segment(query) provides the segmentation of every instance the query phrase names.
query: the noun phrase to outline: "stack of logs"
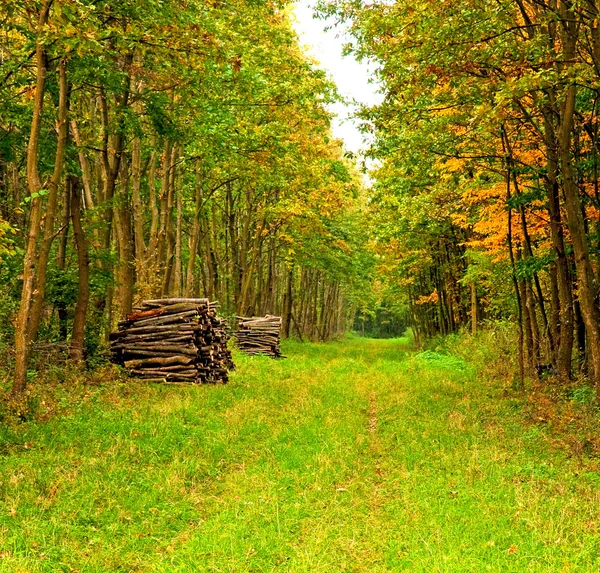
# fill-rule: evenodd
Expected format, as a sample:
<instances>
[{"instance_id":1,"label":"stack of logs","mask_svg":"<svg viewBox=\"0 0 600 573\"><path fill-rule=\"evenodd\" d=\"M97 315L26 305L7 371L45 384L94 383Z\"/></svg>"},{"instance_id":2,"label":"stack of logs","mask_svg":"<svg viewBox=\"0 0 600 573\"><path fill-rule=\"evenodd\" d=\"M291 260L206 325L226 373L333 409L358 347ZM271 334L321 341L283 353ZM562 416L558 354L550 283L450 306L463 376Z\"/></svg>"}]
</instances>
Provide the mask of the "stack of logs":
<instances>
[{"instance_id":1,"label":"stack of logs","mask_svg":"<svg viewBox=\"0 0 600 573\"><path fill-rule=\"evenodd\" d=\"M235 337L237 346L245 353L250 355L261 354L267 355L276 358L282 357L280 349L280 334L282 323L281 317L268 315L264 317L237 317L238 323L238 328Z\"/></svg>"},{"instance_id":2,"label":"stack of logs","mask_svg":"<svg viewBox=\"0 0 600 573\"><path fill-rule=\"evenodd\" d=\"M228 381L228 370L233 368L231 353L227 346L228 336L226 322L215 313L219 304L204 298L175 298L145 301L120 323L118 332L110 334L113 361L125 367L132 376L155 382L224 383Z\"/></svg>"}]
</instances>

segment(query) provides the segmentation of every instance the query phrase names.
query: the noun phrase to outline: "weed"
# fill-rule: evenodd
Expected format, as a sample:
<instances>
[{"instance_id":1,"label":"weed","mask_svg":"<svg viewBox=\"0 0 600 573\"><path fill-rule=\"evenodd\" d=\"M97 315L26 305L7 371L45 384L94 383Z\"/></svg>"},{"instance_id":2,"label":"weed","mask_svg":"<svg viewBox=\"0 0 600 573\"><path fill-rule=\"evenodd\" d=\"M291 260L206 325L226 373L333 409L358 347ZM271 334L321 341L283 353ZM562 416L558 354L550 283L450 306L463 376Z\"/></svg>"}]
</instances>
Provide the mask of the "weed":
<instances>
[{"instance_id":1,"label":"weed","mask_svg":"<svg viewBox=\"0 0 600 573\"><path fill-rule=\"evenodd\" d=\"M426 350L415 355L415 359L420 362L424 363L428 366L436 368L464 371L468 370L470 367L464 360L454 355Z\"/></svg>"},{"instance_id":2,"label":"weed","mask_svg":"<svg viewBox=\"0 0 600 573\"><path fill-rule=\"evenodd\" d=\"M585 405L591 405L594 401L596 397L595 389L588 385L583 385L578 387L572 388L567 391L567 398L571 399L574 403Z\"/></svg>"}]
</instances>

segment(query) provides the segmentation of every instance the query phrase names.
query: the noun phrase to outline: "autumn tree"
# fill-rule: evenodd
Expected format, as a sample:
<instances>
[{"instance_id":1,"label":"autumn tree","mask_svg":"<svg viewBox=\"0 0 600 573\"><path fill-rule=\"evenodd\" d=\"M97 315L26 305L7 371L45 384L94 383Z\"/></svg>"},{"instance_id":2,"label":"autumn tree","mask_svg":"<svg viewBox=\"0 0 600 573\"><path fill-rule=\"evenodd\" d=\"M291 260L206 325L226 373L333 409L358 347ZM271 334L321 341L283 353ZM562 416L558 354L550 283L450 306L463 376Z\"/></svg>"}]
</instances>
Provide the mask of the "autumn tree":
<instances>
[{"instance_id":1,"label":"autumn tree","mask_svg":"<svg viewBox=\"0 0 600 573\"><path fill-rule=\"evenodd\" d=\"M377 175L377 210L382 222L388 254L403 261L403 278L391 273L391 282L403 281L405 295L411 302L414 326L426 336L468 324L474 329L478 316L511 313L517 319L522 373L536 375L548 368L564 379L571 376L575 349L580 372L600 383L600 341L598 337L597 158L596 99L598 41L597 8L594 2L537 2L505 0L491 4L482 2L409 4L397 2L365 5L343 1L323 3L323 14L334 15L350 27L356 41L351 47L360 57L375 58L386 97L381 105L364 111L364 117L377 133L373 153L383 164ZM490 264L483 265L495 278L486 284L475 265L481 267L482 255ZM512 281L512 296L505 295Z\"/></svg>"}]
</instances>

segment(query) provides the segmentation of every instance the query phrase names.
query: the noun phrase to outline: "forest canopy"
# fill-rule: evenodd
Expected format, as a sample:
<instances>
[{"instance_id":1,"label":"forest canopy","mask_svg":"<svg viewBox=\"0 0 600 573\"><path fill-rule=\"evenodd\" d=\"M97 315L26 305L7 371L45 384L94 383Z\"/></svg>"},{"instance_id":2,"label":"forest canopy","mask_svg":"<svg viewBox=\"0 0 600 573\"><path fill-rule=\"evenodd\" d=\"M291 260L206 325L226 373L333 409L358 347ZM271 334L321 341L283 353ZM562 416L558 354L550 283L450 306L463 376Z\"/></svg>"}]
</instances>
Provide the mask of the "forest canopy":
<instances>
[{"instance_id":1,"label":"forest canopy","mask_svg":"<svg viewBox=\"0 0 600 573\"><path fill-rule=\"evenodd\" d=\"M551 372L566 380L576 371L600 382L600 318L598 302L600 227L600 201L598 178L598 112L600 80L600 26L597 0L537 0L382 2L322 1L321 13L344 23L352 32L351 52L378 63L377 75L385 96L383 104L362 110L367 128L373 131L377 140L371 152L380 162L372 202L379 253L387 263L379 268L409 304L417 337L430 337L470 325L475 331L479 320L512 317L518 326L520 375Z\"/></svg>"},{"instance_id":2,"label":"forest canopy","mask_svg":"<svg viewBox=\"0 0 600 573\"><path fill-rule=\"evenodd\" d=\"M67 340L74 361L100 347L117 321L143 298L203 295L219 301L225 314L282 314L284 334L324 341L345 331L368 284L372 259L363 248L367 238L362 216L365 206L362 177L331 132L327 104L338 98L334 84L302 51L291 24L289 3L272 1L151 1L1 0L0 5L0 249L2 284L2 335L7 344L14 336L16 357L15 391L24 389L29 351L35 340Z\"/></svg>"}]
</instances>

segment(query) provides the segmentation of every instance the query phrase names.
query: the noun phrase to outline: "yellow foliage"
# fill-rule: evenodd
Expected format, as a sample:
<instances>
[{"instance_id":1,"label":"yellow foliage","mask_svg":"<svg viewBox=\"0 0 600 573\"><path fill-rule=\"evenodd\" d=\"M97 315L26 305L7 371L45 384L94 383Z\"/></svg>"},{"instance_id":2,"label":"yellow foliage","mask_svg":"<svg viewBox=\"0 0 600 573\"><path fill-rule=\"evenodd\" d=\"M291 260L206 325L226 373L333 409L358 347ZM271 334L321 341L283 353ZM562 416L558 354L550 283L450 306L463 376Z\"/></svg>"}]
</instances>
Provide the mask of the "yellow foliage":
<instances>
[{"instance_id":1,"label":"yellow foliage","mask_svg":"<svg viewBox=\"0 0 600 573\"><path fill-rule=\"evenodd\" d=\"M419 297L416 301L416 304L421 305L431 303L437 303L439 299L439 296L436 288L434 290L430 295L424 296Z\"/></svg>"}]
</instances>

